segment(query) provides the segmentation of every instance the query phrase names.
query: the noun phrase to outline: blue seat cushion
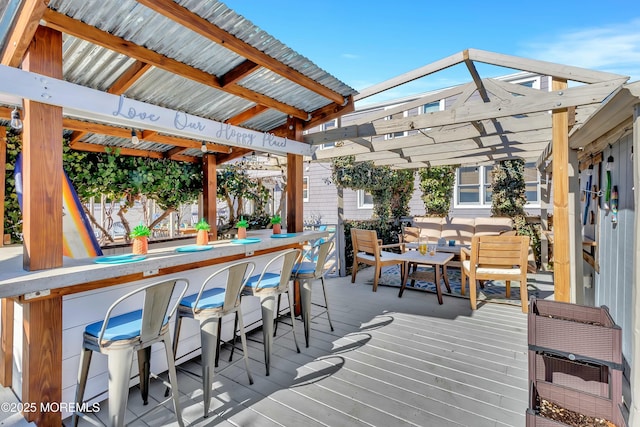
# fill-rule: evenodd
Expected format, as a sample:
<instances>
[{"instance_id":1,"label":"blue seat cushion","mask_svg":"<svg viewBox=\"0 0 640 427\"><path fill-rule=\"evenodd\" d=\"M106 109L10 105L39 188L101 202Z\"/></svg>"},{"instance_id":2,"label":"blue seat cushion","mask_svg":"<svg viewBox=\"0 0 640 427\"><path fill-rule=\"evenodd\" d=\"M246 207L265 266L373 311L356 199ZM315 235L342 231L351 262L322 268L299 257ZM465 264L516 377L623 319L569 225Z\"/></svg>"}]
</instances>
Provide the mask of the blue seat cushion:
<instances>
[{"instance_id":1,"label":"blue seat cushion","mask_svg":"<svg viewBox=\"0 0 640 427\"><path fill-rule=\"evenodd\" d=\"M295 274L315 274L316 264L312 262L301 262L303 263L298 263L294 265L293 272Z\"/></svg>"},{"instance_id":2,"label":"blue seat cushion","mask_svg":"<svg viewBox=\"0 0 640 427\"><path fill-rule=\"evenodd\" d=\"M203 309L218 308L223 306L225 297L226 288L212 288L204 291L198 304L198 309ZM192 309L196 308L195 304L198 293L183 298L181 302L180 301L180 306L188 307Z\"/></svg>"},{"instance_id":3,"label":"blue seat cushion","mask_svg":"<svg viewBox=\"0 0 640 427\"><path fill-rule=\"evenodd\" d=\"M141 331L142 310L135 311L112 317L108 320L108 325L102 339L111 341L132 339L140 335ZM94 337L98 338L101 329L104 321L98 321L86 326L85 333Z\"/></svg>"},{"instance_id":4,"label":"blue seat cushion","mask_svg":"<svg viewBox=\"0 0 640 427\"><path fill-rule=\"evenodd\" d=\"M256 275L250 277L247 282L245 286L251 288L256 289L259 285L259 288L274 288L279 286L280 282L280 274L272 273L266 272L259 283L260 274Z\"/></svg>"}]
</instances>

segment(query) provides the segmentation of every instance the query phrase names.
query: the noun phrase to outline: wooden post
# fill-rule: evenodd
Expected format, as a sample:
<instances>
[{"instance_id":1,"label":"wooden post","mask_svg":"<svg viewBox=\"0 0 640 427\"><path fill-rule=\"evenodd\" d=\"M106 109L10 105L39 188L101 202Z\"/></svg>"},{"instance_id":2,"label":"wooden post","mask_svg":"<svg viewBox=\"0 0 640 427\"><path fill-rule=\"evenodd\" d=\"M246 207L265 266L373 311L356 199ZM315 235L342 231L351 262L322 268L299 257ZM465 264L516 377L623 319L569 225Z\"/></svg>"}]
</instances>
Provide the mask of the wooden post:
<instances>
[{"instance_id":1,"label":"wooden post","mask_svg":"<svg viewBox=\"0 0 640 427\"><path fill-rule=\"evenodd\" d=\"M568 108L561 108L552 111L552 144L553 160L552 165L554 220L554 297L555 301L570 302L571 275L570 270L569 215L569 205L568 196L569 190L568 167ZM553 78L552 87L554 91L567 89L567 81Z\"/></svg>"},{"instance_id":2,"label":"wooden post","mask_svg":"<svg viewBox=\"0 0 640 427\"><path fill-rule=\"evenodd\" d=\"M62 179L63 175L62 158L62 108L25 99L23 119L24 124L23 139L23 236L25 246L23 263L26 270L41 270L62 266L63 252L62 229ZM23 70L62 79L62 37L60 32L44 27L39 27L25 56L22 66Z\"/></svg>"},{"instance_id":3,"label":"wooden post","mask_svg":"<svg viewBox=\"0 0 640 427\"><path fill-rule=\"evenodd\" d=\"M216 158L214 154L204 154L203 159L203 170L204 174L203 185L203 216L205 217L211 228L209 235L211 240L217 240L217 206L216 202L217 198L217 171Z\"/></svg>"},{"instance_id":4,"label":"wooden post","mask_svg":"<svg viewBox=\"0 0 640 427\"><path fill-rule=\"evenodd\" d=\"M287 191L286 195L287 227L287 232L303 232L303 156L291 154L287 154ZM292 139L298 140L302 140L302 127L300 121L296 119L294 120L289 120L290 126L290 134Z\"/></svg>"},{"instance_id":5,"label":"wooden post","mask_svg":"<svg viewBox=\"0 0 640 427\"><path fill-rule=\"evenodd\" d=\"M23 412L25 419L34 422L39 426L62 426L61 411L55 411L41 412L42 406L49 404L56 405L62 402L62 297L56 297L32 302L23 305L23 348L22 403L34 403L35 412Z\"/></svg>"},{"instance_id":6,"label":"wooden post","mask_svg":"<svg viewBox=\"0 0 640 427\"><path fill-rule=\"evenodd\" d=\"M23 208L24 268L28 270L49 269L62 266L63 253L62 228L62 108L25 99L23 119ZM62 296L49 299L25 304L23 314L23 376L22 401L36 404L36 412L23 412L27 421L33 421L38 425L61 425L61 412L40 412L41 403L59 404L62 398ZM38 27L22 63L22 69L63 80L62 65L62 36L60 32L44 27Z\"/></svg>"},{"instance_id":7,"label":"wooden post","mask_svg":"<svg viewBox=\"0 0 640 427\"><path fill-rule=\"evenodd\" d=\"M13 357L13 352L14 300L7 298L1 300L0 316L0 334L1 338L0 359L0 385L4 387L12 387Z\"/></svg>"}]
</instances>

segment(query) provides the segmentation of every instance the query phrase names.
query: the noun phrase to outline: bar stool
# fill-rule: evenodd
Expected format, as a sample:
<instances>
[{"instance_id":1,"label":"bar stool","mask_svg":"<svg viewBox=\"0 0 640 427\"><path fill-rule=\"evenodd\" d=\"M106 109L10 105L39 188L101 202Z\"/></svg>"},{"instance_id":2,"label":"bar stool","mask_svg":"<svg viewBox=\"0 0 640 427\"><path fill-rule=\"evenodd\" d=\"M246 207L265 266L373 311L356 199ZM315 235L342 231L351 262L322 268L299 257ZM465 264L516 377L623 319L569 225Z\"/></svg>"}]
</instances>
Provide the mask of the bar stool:
<instances>
[{"instance_id":1,"label":"bar stool","mask_svg":"<svg viewBox=\"0 0 640 427\"><path fill-rule=\"evenodd\" d=\"M241 296L256 296L260 298L262 312L264 352L265 359L266 375L269 376L270 370L270 358L273 339L273 330L275 315L277 313L276 302L276 297L280 297L284 292L288 295L294 342L298 353L300 352L295 332L295 324L292 295L289 292L289 284L291 277L293 267L301 252L299 249L291 249L276 256L266 264L261 274L250 277L246 284ZM280 271L277 273L270 271L280 262Z\"/></svg>"},{"instance_id":2,"label":"bar stool","mask_svg":"<svg viewBox=\"0 0 640 427\"><path fill-rule=\"evenodd\" d=\"M303 261L298 263L294 266L292 278L294 281L294 286L299 286L301 281L303 286L300 286L300 292L302 308L302 315L304 323L305 339L307 348L309 345L309 336L311 316L311 305L313 304L324 309L314 317L326 313L328 321L331 331L334 331L330 317L324 278L326 259L333 246L333 242L326 241L317 246L317 255L314 256L315 262L307 261ZM324 305L311 302L311 290L312 280L321 279L322 288L324 297Z\"/></svg>"},{"instance_id":3,"label":"bar stool","mask_svg":"<svg viewBox=\"0 0 640 427\"><path fill-rule=\"evenodd\" d=\"M204 408L204 418L208 417L210 404L210 398L213 381L216 357L218 349L218 332L222 317L232 313L236 313L236 319L239 323L244 362L250 385L253 381L248 362L248 353L245 333L240 303L240 294L248 278L253 272L256 265L248 260L230 265L217 271L205 279L198 293L183 298L178 307L177 317L175 325L173 350L176 357L180 329L183 318L191 318L199 321L200 325L203 390ZM226 287L218 287L208 288L208 285L219 279L226 274Z\"/></svg>"},{"instance_id":4,"label":"bar stool","mask_svg":"<svg viewBox=\"0 0 640 427\"><path fill-rule=\"evenodd\" d=\"M81 353L76 393L76 407L80 407L83 399L92 355L94 351L108 356L108 372L109 426L123 426L129 392L130 372L133 361L133 353L137 350L140 378L140 386L144 404L148 404L148 389L151 346L157 342L163 342L165 349L174 409L179 425L183 426L179 404L178 387L174 359L169 336L169 320L176 311L177 303L170 309L170 301L178 282L183 282L183 287L179 294L178 301L184 296L189 284L186 279L179 278L151 284L135 290L121 297L112 304L107 311L104 320L90 324L85 329L83 336L83 349ZM139 294L144 294L143 309L118 315L113 315L114 311L120 304L135 298L139 298ZM73 412L72 425L77 426L78 418L82 413Z\"/></svg>"}]
</instances>

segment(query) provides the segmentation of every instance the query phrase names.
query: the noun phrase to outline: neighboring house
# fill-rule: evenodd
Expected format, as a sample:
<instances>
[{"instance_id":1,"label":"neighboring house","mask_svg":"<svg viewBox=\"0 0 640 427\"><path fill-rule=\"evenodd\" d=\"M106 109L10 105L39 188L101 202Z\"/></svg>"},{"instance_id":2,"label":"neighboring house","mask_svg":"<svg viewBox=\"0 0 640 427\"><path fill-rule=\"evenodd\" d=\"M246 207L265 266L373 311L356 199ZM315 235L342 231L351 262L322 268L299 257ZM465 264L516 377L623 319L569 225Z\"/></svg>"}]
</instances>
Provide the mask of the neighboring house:
<instances>
[{"instance_id":1,"label":"neighboring house","mask_svg":"<svg viewBox=\"0 0 640 427\"><path fill-rule=\"evenodd\" d=\"M305 222L317 222L331 224L338 223L337 201L339 191L331 181L331 161L322 162L308 162L305 167L304 178L304 210ZM491 201L490 182L492 165L463 166L457 170L455 189L449 216L466 217L491 216ZM374 112L395 107L427 95L419 95L366 106L344 116L339 120L333 120L307 132L311 133L329 130L333 128L348 126ZM374 210L371 195L359 190L343 189L344 219L370 219ZM525 209L530 216L541 216L541 185L543 178L533 162L526 164L525 175L528 202ZM529 73L516 73L498 79L508 82L546 91L550 89L550 78ZM430 103L390 117L391 118L408 117L446 109L455 103L456 98L447 98L436 102ZM425 209L419 184L419 177L416 172L415 191L409 204L411 216L425 215ZM415 134L418 130L390 134L376 138L388 140L398 139ZM320 146L319 150L334 147L334 142Z\"/></svg>"}]
</instances>

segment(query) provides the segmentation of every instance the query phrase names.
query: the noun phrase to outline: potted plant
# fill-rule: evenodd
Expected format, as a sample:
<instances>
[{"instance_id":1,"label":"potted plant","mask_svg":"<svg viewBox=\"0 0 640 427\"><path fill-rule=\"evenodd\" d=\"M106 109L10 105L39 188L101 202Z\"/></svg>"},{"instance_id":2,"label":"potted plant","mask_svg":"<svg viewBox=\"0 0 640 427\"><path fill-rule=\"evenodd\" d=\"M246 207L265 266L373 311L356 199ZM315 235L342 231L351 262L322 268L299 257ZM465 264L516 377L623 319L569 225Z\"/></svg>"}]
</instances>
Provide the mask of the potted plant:
<instances>
[{"instance_id":1,"label":"potted plant","mask_svg":"<svg viewBox=\"0 0 640 427\"><path fill-rule=\"evenodd\" d=\"M197 231L196 241L196 245L207 245L209 242L209 236L210 226L203 217L199 222L195 224L195 228Z\"/></svg>"},{"instance_id":2,"label":"potted plant","mask_svg":"<svg viewBox=\"0 0 640 427\"><path fill-rule=\"evenodd\" d=\"M270 223L271 222L273 229L273 234L280 234L281 232L281 218L279 215L274 215L271 219Z\"/></svg>"},{"instance_id":3,"label":"potted plant","mask_svg":"<svg viewBox=\"0 0 640 427\"><path fill-rule=\"evenodd\" d=\"M133 238L133 243L132 250L133 254L138 254L142 255L147 254L148 248L148 237L151 235L150 230L148 227L141 223L132 230L129 237Z\"/></svg>"},{"instance_id":4,"label":"potted plant","mask_svg":"<svg viewBox=\"0 0 640 427\"><path fill-rule=\"evenodd\" d=\"M243 239L247 237L247 232L246 232L248 225L248 221L241 217L241 218L236 224L237 230L238 228L237 236L239 239Z\"/></svg>"}]
</instances>

